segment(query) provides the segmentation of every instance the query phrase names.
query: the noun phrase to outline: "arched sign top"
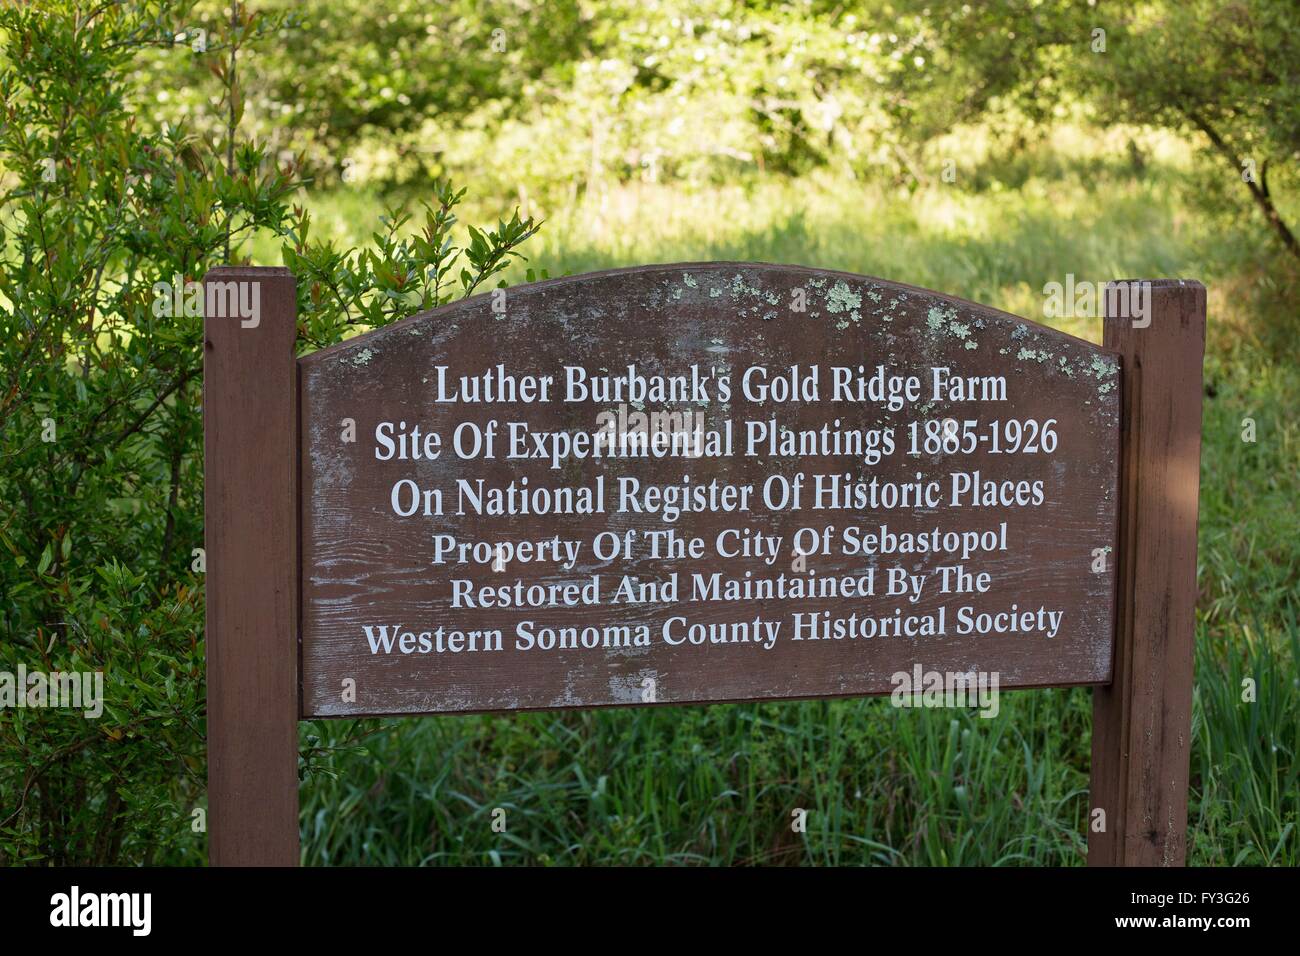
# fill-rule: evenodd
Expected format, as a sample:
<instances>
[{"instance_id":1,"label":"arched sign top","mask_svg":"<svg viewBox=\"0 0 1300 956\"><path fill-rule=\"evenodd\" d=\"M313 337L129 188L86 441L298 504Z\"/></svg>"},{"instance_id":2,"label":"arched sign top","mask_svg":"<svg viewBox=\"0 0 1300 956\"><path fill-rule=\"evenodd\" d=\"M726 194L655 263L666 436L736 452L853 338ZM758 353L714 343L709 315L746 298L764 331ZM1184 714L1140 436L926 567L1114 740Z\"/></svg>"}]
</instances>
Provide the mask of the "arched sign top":
<instances>
[{"instance_id":1,"label":"arched sign top","mask_svg":"<svg viewBox=\"0 0 1300 956\"><path fill-rule=\"evenodd\" d=\"M332 361L346 361L357 352L413 332L418 326L430 326L431 335L445 334L447 323L461 316L490 315L498 321L535 319L572 324L642 309L667 318L690 307L723 310L731 319L824 323L837 332L860 331L864 323L896 323L893 332L915 326L934 342L945 337L957 338L964 349L978 349L985 330L1000 330L1014 336L1016 361L1027 361L1026 370L1067 375L1085 369L1073 363L1084 360L1088 374L1100 380L1114 379L1117 353L1062 331L1004 311L930 289L854 273L783 264L714 261L648 265L607 270L556 278L488 292L432 309L302 357L304 368ZM602 302L578 314L562 314L563 304ZM745 332L751 321L738 322L735 332Z\"/></svg>"},{"instance_id":2,"label":"arched sign top","mask_svg":"<svg viewBox=\"0 0 1300 956\"><path fill-rule=\"evenodd\" d=\"M861 276L789 266L710 263L639 267L490 291L301 358L302 683L304 713L311 716L446 712L890 693L894 676L921 661L927 670L995 673L1002 687L1105 682L1112 665L1119 418L1118 357L1051 328L950 296Z\"/></svg>"}]
</instances>

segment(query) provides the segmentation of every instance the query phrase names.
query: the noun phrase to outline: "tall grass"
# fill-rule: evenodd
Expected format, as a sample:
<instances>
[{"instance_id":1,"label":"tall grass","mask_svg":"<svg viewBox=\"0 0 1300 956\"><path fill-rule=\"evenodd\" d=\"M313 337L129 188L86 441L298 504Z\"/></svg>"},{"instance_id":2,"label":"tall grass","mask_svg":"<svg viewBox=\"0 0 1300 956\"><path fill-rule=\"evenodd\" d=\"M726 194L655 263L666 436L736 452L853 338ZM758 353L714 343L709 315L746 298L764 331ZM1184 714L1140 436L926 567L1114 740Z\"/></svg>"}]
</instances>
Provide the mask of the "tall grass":
<instances>
[{"instance_id":1,"label":"tall grass","mask_svg":"<svg viewBox=\"0 0 1300 956\"><path fill-rule=\"evenodd\" d=\"M882 700L750 704L303 725L304 742L321 749L302 788L303 857L307 864L1078 864L1084 861L1091 712L1088 690L1011 692L994 720L966 711L895 710ZM1018 189L971 191L942 185L912 196L836 180L771 181L691 192L647 183L554 212L530 251L533 265L556 275L638 263L706 259L766 260L844 269L932 287L1042 320L1042 283L1053 279L1182 276L1202 279L1210 289L1211 350L1206 368L1189 862L1200 864L1300 863L1300 705L1296 503L1300 498L1300 447L1293 410L1300 406L1300 381L1292 357L1271 354L1254 331L1294 309L1277 294L1276 269L1250 251L1268 247L1262 230L1207 221L1182 209L1180 172L1152 167L1143 175L1093 165L1022 178ZM312 198L320 222L356 223L369 199L353 194ZM1096 340L1097 320L1072 320L1061 327ZM329 750L354 729L365 736L361 747ZM1257 421L1257 442L1241 440L1245 417ZM1255 702L1242 700L1247 677L1255 683ZM807 811L805 831L791 827L800 809Z\"/></svg>"}]
</instances>

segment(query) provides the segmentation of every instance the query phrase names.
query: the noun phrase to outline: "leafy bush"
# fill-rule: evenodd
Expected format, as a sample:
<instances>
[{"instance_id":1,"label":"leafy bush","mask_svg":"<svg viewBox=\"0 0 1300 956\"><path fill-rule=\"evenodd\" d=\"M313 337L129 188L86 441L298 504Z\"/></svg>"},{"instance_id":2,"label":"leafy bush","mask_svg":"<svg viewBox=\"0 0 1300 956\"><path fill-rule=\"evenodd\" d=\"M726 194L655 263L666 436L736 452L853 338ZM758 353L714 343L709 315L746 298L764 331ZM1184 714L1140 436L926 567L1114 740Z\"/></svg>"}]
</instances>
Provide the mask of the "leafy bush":
<instances>
[{"instance_id":1,"label":"leafy bush","mask_svg":"<svg viewBox=\"0 0 1300 956\"><path fill-rule=\"evenodd\" d=\"M1267 0L1165 0L1119 5L1040 0L987 4L935 4L928 0L809 0L796 4L756 0L608 0L580 3L575 0L373 0L363 5L326 0L265 0L268 7L300 17L306 29L281 32L244 79L250 123L266 143L302 154L315 181L331 186L341 179L383 189L472 174L477 193L519 197L530 208L555 209L581 195L605 201L611 186L636 180L705 187L773 173L797 178L816 168L915 187L959 172L954 188L979 187L966 152L943 135L965 128L997 133L998 151L1014 158L1032 141L1056 137L1061 119L1088 120L1099 138L1107 129L1148 127L1168 131L1199 147L1209 171L1184 196L1201 207L1214 201L1242 219L1253 210L1292 256L1300 256L1294 233L1300 51L1300 23L1294 5ZM193 55L160 67L186 70L187 84L156 82L153 109L176 119L203 118L205 58ZM187 25L220 29L223 0L202 0ZM1134 143L1134 164L1146 161Z\"/></svg>"},{"instance_id":2,"label":"leafy bush","mask_svg":"<svg viewBox=\"0 0 1300 956\"><path fill-rule=\"evenodd\" d=\"M191 14L188 3L143 0L84 7L70 2L6 5L0 12L0 89L5 103L0 138L4 194L0 200L0 672L103 672L104 708L98 720L73 709L9 707L0 712L0 863L100 864L201 861L205 857L199 807L204 793L204 671L202 566L202 319L154 307L175 283L200 279L211 266L240 259L240 244L258 233L280 236L309 311L304 345L319 346L475 289L497 273L537 226L516 216L492 230L474 230L464 251L451 238L460 191L441 185L422 234L403 239L404 216L391 217L374 250L351 252L308 240L308 218L289 204L302 181L236 135L243 108L238 52L285 27L283 20L258 20L236 5L234 18L204 49L221 97L206 136L143 122L133 78L143 51L174 47L175 27Z\"/></svg>"}]
</instances>

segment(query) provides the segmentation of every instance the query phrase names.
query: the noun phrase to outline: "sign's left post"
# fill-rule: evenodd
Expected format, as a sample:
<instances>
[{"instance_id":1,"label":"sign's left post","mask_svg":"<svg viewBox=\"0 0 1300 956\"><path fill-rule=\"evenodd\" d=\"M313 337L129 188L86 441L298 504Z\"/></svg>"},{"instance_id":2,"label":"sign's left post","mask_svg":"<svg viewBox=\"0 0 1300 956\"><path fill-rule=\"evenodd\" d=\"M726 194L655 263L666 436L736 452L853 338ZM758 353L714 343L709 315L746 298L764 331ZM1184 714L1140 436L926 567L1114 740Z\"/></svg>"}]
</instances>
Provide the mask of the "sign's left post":
<instances>
[{"instance_id":1,"label":"sign's left post","mask_svg":"<svg viewBox=\"0 0 1300 956\"><path fill-rule=\"evenodd\" d=\"M204 357L205 547L209 860L212 865L297 865L299 857L297 756L298 684L298 404L295 277L285 268L225 267L210 271L204 279Z\"/></svg>"}]
</instances>

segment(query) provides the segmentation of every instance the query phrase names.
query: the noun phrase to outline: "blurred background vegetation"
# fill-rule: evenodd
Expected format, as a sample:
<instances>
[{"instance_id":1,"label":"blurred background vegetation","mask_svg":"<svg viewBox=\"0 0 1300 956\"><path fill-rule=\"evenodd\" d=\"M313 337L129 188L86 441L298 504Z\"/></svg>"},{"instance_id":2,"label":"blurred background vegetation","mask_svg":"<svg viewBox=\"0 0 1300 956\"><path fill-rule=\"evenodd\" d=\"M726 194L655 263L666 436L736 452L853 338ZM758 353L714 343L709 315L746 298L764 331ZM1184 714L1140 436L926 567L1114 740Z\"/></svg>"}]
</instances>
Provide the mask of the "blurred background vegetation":
<instances>
[{"instance_id":1,"label":"blurred background vegetation","mask_svg":"<svg viewBox=\"0 0 1300 956\"><path fill-rule=\"evenodd\" d=\"M204 859L202 576L192 557L202 537L201 336L198 319L153 315L151 287L228 260L289 266L298 274L304 351L488 285L646 262L723 259L796 263L876 275L978 300L1098 340L1100 320L1044 318L1045 282L1186 276L1209 287L1189 863L1294 865L1300 857L1300 626L1296 621L1300 477L1296 173L1300 147L1300 10L1272 0L1111 3L1017 0L989 3L678 0L315 0L250 3L50 0L0 9L0 326L0 669L104 669L109 702L99 722L57 710L0 712L0 862L201 863ZM1008 694L999 721L951 711L899 711L869 700L302 724L303 858L308 863L1080 864L1084 858L1091 701L1086 689ZM790 808L809 809L807 834L790 832ZM491 831L492 808L508 809L508 832ZM47 419L62 437L40 440Z\"/></svg>"}]
</instances>

